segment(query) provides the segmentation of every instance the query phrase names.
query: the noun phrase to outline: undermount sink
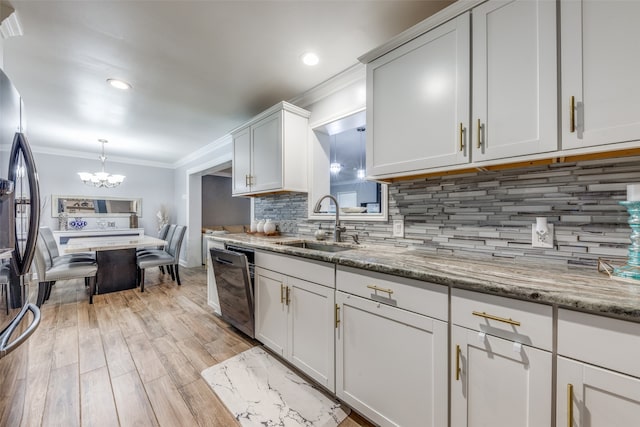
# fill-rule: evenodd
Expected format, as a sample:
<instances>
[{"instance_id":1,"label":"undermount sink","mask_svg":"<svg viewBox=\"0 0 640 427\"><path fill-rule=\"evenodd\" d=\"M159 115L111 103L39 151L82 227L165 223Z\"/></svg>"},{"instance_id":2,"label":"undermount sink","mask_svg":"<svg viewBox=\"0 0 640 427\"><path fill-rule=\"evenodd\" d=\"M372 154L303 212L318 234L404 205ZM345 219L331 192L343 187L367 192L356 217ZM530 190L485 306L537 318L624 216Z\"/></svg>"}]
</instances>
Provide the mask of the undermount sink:
<instances>
[{"instance_id":1,"label":"undermount sink","mask_svg":"<svg viewBox=\"0 0 640 427\"><path fill-rule=\"evenodd\" d=\"M356 246L341 244L342 243L324 242L324 243L313 241L304 240L302 241L292 241L278 242L279 245L286 246L301 248L306 249L315 250L327 252L338 252L347 250L356 249Z\"/></svg>"}]
</instances>

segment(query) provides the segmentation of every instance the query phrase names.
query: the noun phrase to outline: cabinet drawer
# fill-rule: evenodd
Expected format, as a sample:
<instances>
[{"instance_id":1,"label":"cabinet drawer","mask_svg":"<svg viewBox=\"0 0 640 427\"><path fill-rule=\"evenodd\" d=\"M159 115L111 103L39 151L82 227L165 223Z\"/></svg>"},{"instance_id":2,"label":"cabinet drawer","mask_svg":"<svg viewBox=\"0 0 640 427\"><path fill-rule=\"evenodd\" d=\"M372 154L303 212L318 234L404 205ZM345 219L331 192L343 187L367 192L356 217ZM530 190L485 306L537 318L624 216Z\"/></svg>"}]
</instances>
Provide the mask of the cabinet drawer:
<instances>
[{"instance_id":1,"label":"cabinet drawer","mask_svg":"<svg viewBox=\"0 0 640 427\"><path fill-rule=\"evenodd\" d=\"M551 306L458 289L452 289L451 311L452 323L461 326L535 347L551 351L552 347L553 323Z\"/></svg>"},{"instance_id":2,"label":"cabinet drawer","mask_svg":"<svg viewBox=\"0 0 640 427\"><path fill-rule=\"evenodd\" d=\"M283 274L326 286L335 288L335 268L334 264L291 256L279 254L271 252L255 251L255 265L270 270Z\"/></svg>"},{"instance_id":3,"label":"cabinet drawer","mask_svg":"<svg viewBox=\"0 0 640 427\"><path fill-rule=\"evenodd\" d=\"M373 300L428 316L446 321L448 320L448 288L441 285L368 271L344 266L338 266L336 274L336 288L341 291Z\"/></svg>"},{"instance_id":4,"label":"cabinet drawer","mask_svg":"<svg viewBox=\"0 0 640 427\"><path fill-rule=\"evenodd\" d=\"M558 314L558 338L557 351L559 355L565 356L609 369L640 377L640 365L638 361L638 349L640 349L640 324L633 322L615 319L563 309L559 309Z\"/></svg>"}]
</instances>

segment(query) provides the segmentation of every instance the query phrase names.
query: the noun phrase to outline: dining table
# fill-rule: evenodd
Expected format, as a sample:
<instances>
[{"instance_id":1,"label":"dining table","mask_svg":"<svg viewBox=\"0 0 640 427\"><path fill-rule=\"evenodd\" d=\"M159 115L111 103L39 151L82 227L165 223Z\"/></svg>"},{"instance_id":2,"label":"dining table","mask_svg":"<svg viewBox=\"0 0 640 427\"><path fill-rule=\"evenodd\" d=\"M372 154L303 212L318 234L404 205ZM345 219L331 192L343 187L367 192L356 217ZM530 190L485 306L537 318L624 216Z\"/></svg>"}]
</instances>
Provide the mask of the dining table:
<instances>
[{"instance_id":1,"label":"dining table","mask_svg":"<svg viewBox=\"0 0 640 427\"><path fill-rule=\"evenodd\" d=\"M69 239L65 248L65 253L95 252L98 267L96 281L96 293L101 294L136 288L137 284L136 250L142 248L151 248L166 247L167 241L155 237L143 235L145 236L80 237Z\"/></svg>"}]
</instances>

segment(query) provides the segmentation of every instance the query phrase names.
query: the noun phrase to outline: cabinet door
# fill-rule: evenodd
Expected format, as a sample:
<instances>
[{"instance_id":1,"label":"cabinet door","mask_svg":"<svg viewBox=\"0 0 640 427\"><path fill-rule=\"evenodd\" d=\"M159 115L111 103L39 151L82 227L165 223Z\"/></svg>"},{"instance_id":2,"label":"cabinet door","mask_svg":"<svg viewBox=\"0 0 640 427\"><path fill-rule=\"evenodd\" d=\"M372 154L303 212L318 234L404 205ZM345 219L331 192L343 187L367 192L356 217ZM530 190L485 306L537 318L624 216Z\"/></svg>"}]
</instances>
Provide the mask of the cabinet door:
<instances>
[{"instance_id":1,"label":"cabinet door","mask_svg":"<svg viewBox=\"0 0 640 427\"><path fill-rule=\"evenodd\" d=\"M562 357L558 357L557 372L557 426L587 427L625 427L638 425L640 417L640 379L603 369Z\"/></svg>"},{"instance_id":2,"label":"cabinet door","mask_svg":"<svg viewBox=\"0 0 640 427\"><path fill-rule=\"evenodd\" d=\"M330 288L291 277L287 277L290 298L289 305L289 321L288 326L289 334L287 354L287 359L294 365L313 379L331 391L335 391L335 361L334 357L335 343L335 318L334 289Z\"/></svg>"},{"instance_id":3,"label":"cabinet door","mask_svg":"<svg viewBox=\"0 0 640 427\"><path fill-rule=\"evenodd\" d=\"M509 157L557 150L557 129L556 2L546 0L514 0L508 1L492 0L473 9L473 106L472 110L473 160L478 161Z\"/></svg>"},{"instance_id":4,"label":"cabinet door","mask_svg":"<svg viewBox=\"0 0 640 427\"><path fill-rule=\"evenodd\" d=\"M280 356L285 357L285 347L287 343L287 317L286 292L285 276L283 275L256 267L255 270L255 306L256 338Z\"/></svg>"},{"instance_id":5,"label":"cabinet door","mask_svg":"<svg viewBox=\"0 0 640 427\"><path fill-rule=\"evenodd\" d=\"M451 356L451 427L473 426L514 427L512 426L533 427L550 425L552 420L552 356L549 352L522 345L457 326L452 326L451 337L452 341Z\"/></svg>"},{"instance_id":6,"label":"cabinet door","mask_svg":"<svg viewBox=\"0 0 640 427\"><path fill-rule=\"evenodd\" d=\"M469 14L467 13L442 25L369 64L367 68L367 171L373 175L404 173L435 167L468 163L467 128L469 117ZM464 130L460 134L460 125Z\"/></svg>"},{"instance_id":7,"label":"cabinet door","mask_svg":"<svg viewBox=\"0 0 640 427\"><path fill-rule=\"evenodd\" d=\"M640 15L640 1L587 1L561 1L562 95L562 126L563 148L578 148L640 139L640 86L638 82L638 71L640 67L640 27L637 22ZM575 119L575 131L571 132L571 112ZM572 96L575 101L575 109L570 110Z\"/></svg>"},{"instance_id":8,"label":"cabinet door","mask_svg":"<svg viewBox=\"0 0 640 427\"><path fill-rule=\"evenodd\" d=\"M336 302L339 307L340 321L336 339L336 395L379 425L386 426L422 427L433 426L447 426L447 323L373 301L336 291Z\"/></svg>"},{"instance_id":9,"label":"cabinet door","mask_svg":"<svg viewBox=\"0 0 640 427\"><path fill-rule=\"evenodd\" d=\"M250 192L249 179L251 172L251 135L250 128L248 127L233 135L233 154L232 159L233 167L232 176L233 194L241 194Z\"/></svg>"},{"instance_id":10,"label":"cabinet door","mask_svg":"<svg viewBox=\"0 0 640 427\"><path fill-rule=\"evenodd\" d=\"M282 188L282 112L278 112L262 120L251 127L252 140L251 192L261 191L276 190Z\"/></svg>"}]
</instances>

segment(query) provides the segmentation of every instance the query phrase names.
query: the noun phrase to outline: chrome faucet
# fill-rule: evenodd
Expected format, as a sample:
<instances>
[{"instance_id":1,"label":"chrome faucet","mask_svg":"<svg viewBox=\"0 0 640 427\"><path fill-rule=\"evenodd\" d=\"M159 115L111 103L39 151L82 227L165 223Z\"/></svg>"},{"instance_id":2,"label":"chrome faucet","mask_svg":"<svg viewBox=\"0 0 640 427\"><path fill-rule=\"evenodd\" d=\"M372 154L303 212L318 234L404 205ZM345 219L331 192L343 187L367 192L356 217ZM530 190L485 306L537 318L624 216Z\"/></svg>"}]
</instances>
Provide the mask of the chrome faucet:
<instances>
[{"instance_id":1,"label":"chrome faucet","mask_svg":"<svg viewBox=\"0 0 640 427\"><path fill-rule=\"evenodd\" d=\"M335 242L341 242L341 233L347 230L345 228L340 226L340 219L339 214L340 210L339 205L337 200L333 195L328 194L321 197L316 203L313 212L318 213L320 212L321 204L324 199L328 198L334 202L336 211L335 214L335 223L333 236Z\"/></svg>"}]
</instances>

